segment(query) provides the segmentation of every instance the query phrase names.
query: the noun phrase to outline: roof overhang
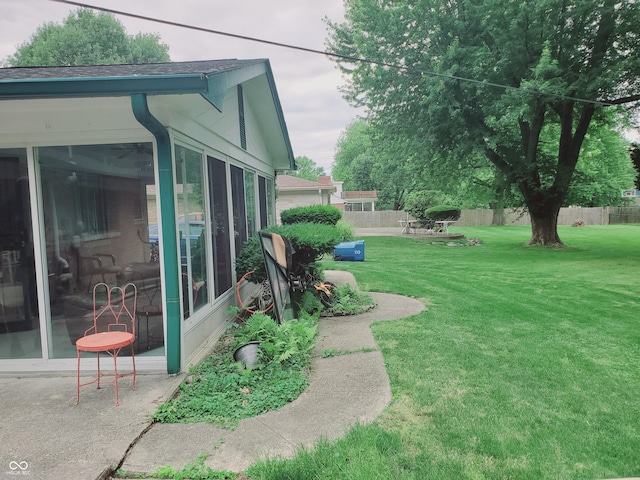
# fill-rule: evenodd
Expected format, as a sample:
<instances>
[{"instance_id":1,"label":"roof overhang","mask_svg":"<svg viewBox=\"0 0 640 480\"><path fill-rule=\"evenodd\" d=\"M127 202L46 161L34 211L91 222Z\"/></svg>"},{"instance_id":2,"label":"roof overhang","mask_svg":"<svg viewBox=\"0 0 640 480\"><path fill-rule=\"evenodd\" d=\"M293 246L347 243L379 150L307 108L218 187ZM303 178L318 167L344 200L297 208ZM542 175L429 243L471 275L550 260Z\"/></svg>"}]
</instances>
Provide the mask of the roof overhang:
<instances>
[{"instance_id":1,"label":"roof overhang","mask_svg":"<svg viewBox=\"0 0 640 480\"><path fill-rule=\"evenodd\" d=\"M160 95L193 94L200 95L217 110L221 112L225 95L229 89L263 75L268 83L272 101L291 169L295 169L295 161L272 71L268 60L256 60L254 61L238 61L238 65L211 72L200 72L144 75L131 73L131 67L122 75L84 75L73 76L67 75L63 67L52 68L53 73L49 73L47 66L41 68L48 73L47 77L28 76L26 72L37 71L38 67L12 70L23 74L17 78L6 78L0 68L0 99L86 98L91 97L113 97L143 94L149 96ZM128 66L111 66L116 73L119 67ZM79 67L68 67L69 70Z\"/></svg>"}]
</instances>

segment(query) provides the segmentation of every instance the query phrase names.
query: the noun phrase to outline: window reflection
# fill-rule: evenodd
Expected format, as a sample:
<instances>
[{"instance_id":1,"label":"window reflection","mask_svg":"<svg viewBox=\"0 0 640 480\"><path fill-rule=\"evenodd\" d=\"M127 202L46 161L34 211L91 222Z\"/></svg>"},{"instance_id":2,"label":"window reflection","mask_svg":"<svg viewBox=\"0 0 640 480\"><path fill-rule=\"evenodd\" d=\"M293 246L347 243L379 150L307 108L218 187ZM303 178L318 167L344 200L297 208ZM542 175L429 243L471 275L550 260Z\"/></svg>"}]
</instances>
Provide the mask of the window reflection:
<instances>
[{"instance_id":1,"label":"window reflection","mask_svg":"<svg viewBox=\"0 0 640 480\"><path fill-rule=\"evenodd\" d=\"M210 203L212 239L213 243L215 296L217 297L232 287L232 264L230 244L231 240L229 224L228 193L225 162L211 157L207 157L208 161L208 175L211 192Z\"/></svg>"},{"instance_id":2,"label":"window reflection","mask_svg":"<svg viewBox=\"0 0 640 480\"><path fill-rule=\"evenodd\" d=\"M262 176L258 176L258 181L259 208L260 214L260 228L265 228L268 224L268 220L267 205L268 201L267 199L266 182L266 178Z\"/></svg>"},{"instance_id":3,"label":"window reflection","mask_svg":"<svg viewBox=\"0 0 640 480\"><path fill-rule=\"evenodd\" d=\"M38 316L34 250L30 208L26 149L0 149L0 358L41 358L40 324Z\"/></svg>"},{"instance_id":4,"label":"window reflection","mask_svg":"<svg viewBox=\"0 0 640 480\"><path fill-rule=\"evenodd\" d=\"M138 322L136 348L138 352L152 351L156 354L163 354L164 337L162 316L160 264L158 260L158 236L149 225L157 225L157 217L152 143L139 143L40 147L34 150L41 171L46 249L51 311L50 325L53 340L50 346L50 356L54 358L75 357L75 342L90 325L93 312L92 289L95 284L101 282L113 285L134 281L138 287ZM144 308L153 310L160 309L160 314L152 318L144 314Z\"/></svg>"},{"instance_id":5,"label":"window reflection","mask_svg":"<svg viewBox=\"0 0 640 480\"><path fill-rule=\"evenodd\" d=\"M275 212L274 210L275 206L274 183L274 179L267 179L266 183L267 205L267 225L273 225L275 218Z\"/></svg>"},{"instance_id":6,"label":"window reflection","mask_svg":"<svg viewBox=\"0 0 640 480\"><path fill-rule=\"evenodd\" d=\"M245 192L243 170L235 165L230 166L231 175L232 197L233 218L236 255L240 252L242 245L247 241L247 218L245 200Z\"/></svg>"},{"instance_id":7,"label":"window reflection","mask_svg":"<svg viewBox=\"0 0 640 480\"><path fill-rule=\"evenodd\" d=\"M247 229L248 238L252 236L256 233L256 210L255 187L255 173L246 169L244 173L245 189L245 201L246 207Z\"/></svg>"},{"instance_id":8,"label":"window reflection","mask_svg":"<svg viewBox=\"0 0 640 480\"><path fill-rule=\"evenodd\" d=\"M203 161L202 154L177 144L175 148L178 206L178 221L177 228L179 233L182 276L183 310L184 320L208 303L207 274L208 257L206 245L206 228L204 210Z\"/></svg>"}]
</instances>

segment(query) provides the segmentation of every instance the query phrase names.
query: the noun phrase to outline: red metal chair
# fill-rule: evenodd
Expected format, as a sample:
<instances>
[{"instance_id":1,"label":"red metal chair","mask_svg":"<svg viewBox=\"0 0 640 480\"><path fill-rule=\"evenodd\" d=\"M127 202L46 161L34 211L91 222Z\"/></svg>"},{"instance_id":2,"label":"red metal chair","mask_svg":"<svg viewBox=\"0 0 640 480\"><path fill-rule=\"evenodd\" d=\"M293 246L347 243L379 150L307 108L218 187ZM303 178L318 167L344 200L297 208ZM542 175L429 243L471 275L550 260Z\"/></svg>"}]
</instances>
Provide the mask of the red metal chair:
<instances>
[{"instance_id":1,"label":"red metal chair","mask_svg":"<svg viewBox=\"0 0 640 480\"><path fill-rule=\"evenodd\" d=\"M83 337L79 338L76 343L78 361L77 382L77 404L79 403L80 387L96 383L99 390L102 376L113 376L113 381L107 382L115 386L116 406L119 406L119 400L118 379L125 376L133 376L132 386L135 390L136 370L133 346L136 332L135 328L137 289L135 284L129 283L122 287L110 287L105 283L97 283L93 289L93 326L86 330ZM80 383L80 376L81 356L82 352L94 352L97 356L97 377L91 381L84 383ZM133 368L131 372L119 373L117 367L117 358L122 349L130 346ZM103 374L100 368L100 352L108 353L114 360L114 374ZM107 295L103 302L101 295Z\"/></svg>"}]
</instances>

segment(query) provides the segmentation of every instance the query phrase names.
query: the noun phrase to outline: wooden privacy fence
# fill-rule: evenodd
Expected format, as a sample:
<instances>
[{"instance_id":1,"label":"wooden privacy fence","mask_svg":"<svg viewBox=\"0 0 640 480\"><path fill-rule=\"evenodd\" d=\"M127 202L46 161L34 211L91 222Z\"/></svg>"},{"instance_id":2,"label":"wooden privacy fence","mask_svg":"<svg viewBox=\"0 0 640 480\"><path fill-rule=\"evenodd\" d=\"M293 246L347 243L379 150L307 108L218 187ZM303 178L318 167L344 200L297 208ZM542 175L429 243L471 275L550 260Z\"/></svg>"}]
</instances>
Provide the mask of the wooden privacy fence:
<instances>
[{"instance_id":1,"label":"wooden privacy fence","mask_svg":"<svg viewBox=\"0 0 640 480\"><path fill-rule=\"evenodd\" d=\"M632 223L640 223L640 207L570 207L561 209L558 219L558 225L572 225L576 220L581 219L588 225L598 225ZM401 226L400 220L414 219L404 211L390 211L350 212L344 211L343 220L357 228L388 228ZM477 209L475 210L463 210L460 219L454 224L458 226L471 226L492 225L493 211L488 209ZM529 214L519 210L504 209L505 225L531 225Z\"/></svg>"}]
</instances>

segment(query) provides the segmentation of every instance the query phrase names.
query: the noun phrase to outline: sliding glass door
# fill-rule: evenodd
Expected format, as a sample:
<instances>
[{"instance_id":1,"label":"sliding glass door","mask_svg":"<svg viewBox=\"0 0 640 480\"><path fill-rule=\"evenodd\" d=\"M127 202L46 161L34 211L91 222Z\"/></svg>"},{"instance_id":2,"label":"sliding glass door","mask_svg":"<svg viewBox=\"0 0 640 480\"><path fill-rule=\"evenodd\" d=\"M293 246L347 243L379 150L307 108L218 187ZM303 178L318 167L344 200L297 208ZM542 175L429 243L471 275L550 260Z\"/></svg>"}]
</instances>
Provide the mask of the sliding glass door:
<instances>
[{"instance_id":1,"label":"sliding glass door","mask_svg":"<svg viewBox=\"0 0 640 480\"><path fill-rule=\"evenodd\" d=\"M160 273L159 246L152 143L125 143L119 144L78 145L39 147L33 150L40 169L50 313L49 324L49 358L67 358L76 356L75 342L92 323L93 307L92 291L95 284L103 282L111 286L134 282L138 289L138 322L136 352L164 355L163 311L162 306L162 277Z\"/></svg>"},{"instance_id":2,"label":"sliding glass door","mask_svg":"<svg viewBox=\"0 0 640 480\"><path fill-rule=\"evenodd\" d=\"M0 359L40 358L42 354L39 317L38 312L38 291L36 283L34 250L28 175L27 166L27 153L25 149L0 149Z\"/></svg>"}]
</instances>

